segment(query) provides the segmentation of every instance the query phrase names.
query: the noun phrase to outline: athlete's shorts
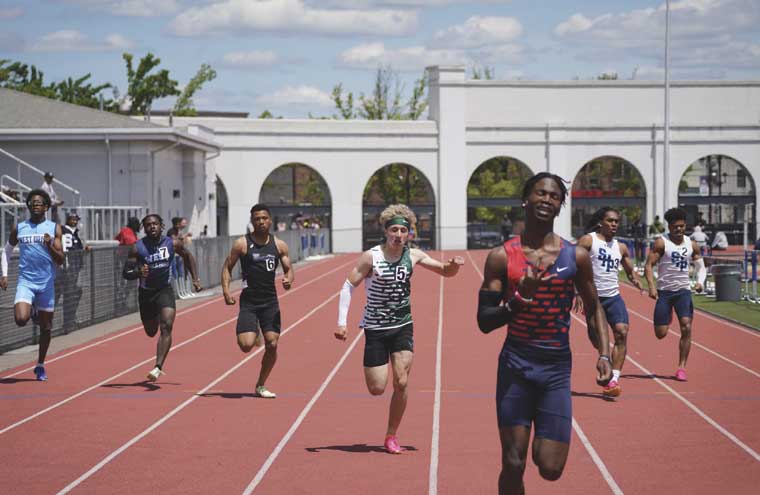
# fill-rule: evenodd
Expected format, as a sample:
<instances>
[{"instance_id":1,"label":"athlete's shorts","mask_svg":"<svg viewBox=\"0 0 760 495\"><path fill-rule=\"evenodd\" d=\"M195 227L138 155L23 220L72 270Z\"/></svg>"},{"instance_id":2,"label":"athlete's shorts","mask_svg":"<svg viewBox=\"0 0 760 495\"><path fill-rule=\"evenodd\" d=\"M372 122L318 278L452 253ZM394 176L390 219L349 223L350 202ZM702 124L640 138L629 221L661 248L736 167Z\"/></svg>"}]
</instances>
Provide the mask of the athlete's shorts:
<instances>
[{"instance_id":1,"label":"athlete's shorts","mask_svg":"<svg viewBox=\"0 0 760 495\"><path fill-rule=\"evenodd\" d=\"M387 364L391 353L406 351L413 352L413 324L410 322L400 327L391 329L379 330L364 329L365 341L364 357L363 361L364 367L375 367Z\"/></svg>"},{"instance_id":2,"label":"athlete's shorts","mask_svg":"<svg viewBox=\"0 0 760 495\"><path fill-rule=\"evenodd\" d=\"M693 303L690 289L683 289L676 291L659 290L654 313L654 324L659 326L671 324L672 316L672 310L674 309L679 319L684 317L693 318Z\"/></svg>"},{"instance_id":3,"label":"athlete's shorts","mask_svg":"<svg viewBox=\"0 0 760 495\"><path fill-rule=\"evenodd\" d=\"M613 327L620 323L628 325L629 321L628 313L624 301L618 293L617 295L608 297L599 297L599 300L604 310L608 324Z\"/></svg>"},{"instance_id":4,"label":"athlete's shorts","mask_svg":"<svg viewBox=\"0 0 760 495\"><path fill-rule=\"evenodd\" d=\"M558 361L541 362L524 358L506 346L500 354L497 381L496 400L498 424L500 428L506 427L535 425L535 437L549 439L565 443L570 443L572 420L572 408L570 383L572 360L570 355Z\"/></svg>"},{"instance_id":5,"label":"athlete's shorts","mask_svg":"<svg viewBox=\"0 0 760 495\"><path fill-rule=\"evenodd\" d=\"M44 286L28 283L19 279L14 302L14 305L20 302L26 303L35 307L38 311L49 312L53 312L55 307L55 299L54 280L52 279Z\"/></svg>"},{"instance_id":6,"label":"athlete's shorts","mask_svg":"<svg viewBox=\"0 0 760 495\"><path fill-rule=\"evenodd\" d=\"M170 285L159 289L140 288L138 297L141 319L143 322L156 320L159 319L162 308L169 308L176 309L175 296L173 289Z\"/></svg>"},{"instance_id":7,"label":"athlete's shorts","mask_svg":"<svg viewBox=\"0 0 760 495\"><path fill-rule=\"evenodd\" d=\"M240 309L236 329L236 334L240 334L250 332L257 332L259 327L264 332L275 332L279 334L281 330L281 315L279 305L277 299L267 304L254 304L241 297L240 300Z\"/></svg>"}]
</instances>

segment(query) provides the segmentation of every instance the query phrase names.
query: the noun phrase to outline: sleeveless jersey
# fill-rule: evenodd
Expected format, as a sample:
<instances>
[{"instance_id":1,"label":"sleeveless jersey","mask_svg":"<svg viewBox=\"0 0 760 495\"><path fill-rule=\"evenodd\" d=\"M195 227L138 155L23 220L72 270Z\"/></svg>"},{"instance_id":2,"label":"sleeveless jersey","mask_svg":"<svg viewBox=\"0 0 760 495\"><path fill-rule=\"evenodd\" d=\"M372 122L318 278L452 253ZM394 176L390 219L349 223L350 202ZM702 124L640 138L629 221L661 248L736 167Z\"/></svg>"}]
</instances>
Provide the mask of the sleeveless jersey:
<instances>
[{"instance_id":1,"label":"sleeveless jersey","mask_svg":"<svg viewBox=\"0 0 760 495\"><path fill-rule=\"evenodd\" d=\"M140 287L147 289L160 289L170 285L172 281L171 269L171 265L174 255L173 239L163 235L156 244L147 237L137 240L136 246L138 261L138 267L147 264L149 268L148 278L140 279Z\"/></svg>"},{"instance_id":2,"label":"sleeveless jersey","mask_svg":"<svg viewBox=\"0 0 760 495\"><path fill-rule=\"evenodd\" d=\"M522 305L515 312L512 320L508 326L508 334L503 346L518 350L519 354L545 359L565 357L570 354L569 338L570 314L575 292L573 280L577 271L575 252L576 247L562 238L560 254L549 273L557 273L556 277L540 285L535 293L533 302ZM520 237L515 237L503 243L507 256L507 276L508 284L504 299L510 299L516 290L520 279L525 273L529 264L522 250Z\"/></svg>"},{"instance_id":3,"label":"sleeveless jersey","mask_svg":"<svg viewBox=\"0 0 760 495\"><path fill-rule=\"evenodd\" d=\"M592 246L590 252L590 256L593 269L594 281L599 297L611 297L619 294L619 284L618 273L622 258L617 239L614 239L609 243L599 238L597 234L592 232Z\"/></svg>"},{"instance_id":4,"label":"sleeveless jersey","mask_svg":"<svg viewBox=\"0 0 760 495\"><path fill-rule=\"evenodd\" d=\"M62 225L62 246L64 252L80 250L83 250L84 248L83 244L79 236L79 232L78 228L72 227L68 225Z\"/></svg>"},{"instance_id":5,"label":"sleeveless jersey","mask_svg":"<svg viewBox=\"0 0 760 495\"><path fill-rule=\"evenodd\" d=\"M279 256L274 235L269 234L269 242L263 245L256 244L252 234L246 234L247 252L241 259L243 295L249 301L255 303L268 303L277 299L275 284L275 272L279 264Z\"/></svg>"},{"instance_id":6,"label":"sleeveless jersey","mask_svg":"<svg viewBox=\"0 0 760 495\"><path fill-rule=\"evenodd\" d=\"M55 238L56 224L50 220L46 220L38 224L25 220L17 225L17 236L19 243L19 282L24 282L35 285L44 286L54 281L56 272L52 256L44 242L44 234L46 233L53 239Z\"/></svg>"},{"instance_id":7,"label":"sleeveless jersey","mask_svg":"<svg viewBox=\"0 0 760 495\"><path fill-rule=\"evenodd\" d=\"M360 326L367 330L382 330L400 327L412 321L410 300L411 278L413 271L413 266L409 248L405 246L399 259L394 262L386 261L381 246L372 247L373 266L371 275L365 279L366 304L363 317Z\"/></svg>"},{"instance_id":8,"label":"sleeveless jersey","mask_svg":"<svg viewBox=\"0 0 760 495\"><path fill-rule=\"evenodd\" d=\"M681 244L677 245L672 242L667 234L661 236L665 243L664 255L660 259L658 266L657 289L662 290L674 291L690 288L689 269L689 265L693 252L691 240L688 236L684 236Z\"/></svg>"}]
</instances>

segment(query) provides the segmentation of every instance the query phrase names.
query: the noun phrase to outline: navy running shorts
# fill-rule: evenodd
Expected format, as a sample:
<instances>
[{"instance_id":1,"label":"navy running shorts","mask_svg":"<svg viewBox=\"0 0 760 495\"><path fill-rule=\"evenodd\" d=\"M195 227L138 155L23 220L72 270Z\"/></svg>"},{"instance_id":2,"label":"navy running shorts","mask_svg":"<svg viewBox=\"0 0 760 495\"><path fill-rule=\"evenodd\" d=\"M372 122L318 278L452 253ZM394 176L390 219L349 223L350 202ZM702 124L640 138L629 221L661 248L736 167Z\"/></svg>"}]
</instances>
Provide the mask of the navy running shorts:
<instances>
[{"instance_id":1,"label":"navy running shorts","mask_svg":"<svg viewBox=\"0 0 760 495\"><path fill-rule=\"evenodd\" d=\"M176 309L175 296L172 286L169 285L159 289L139 288L138 298L141 320L144 322L153 321L159 319L162 308Z\"/></svg>"},{"instance_id":2,"label":"navy running shorts","mask_svg":"<svg viewBox=\"0 0 760 495\"><path fill-rule=\"evenodd\" d=\"M266 304L256 304L252 303L245 298L240 297L240 309L236 329L236 334L240 334L250 332L257 332L259 328L264 332L274 332L279 334L281 331L281 317L279 305L277 300Z\"/></svg>"},{"instance_id":3,"label":"navy running shorts","mask_svg":"<svg viewBox=\"0 0 760 495\"><path fill-rule=\"evenodd\" d=\"M620 294L609 297L598 297L605 313L608 324L613 327L617 324L621 323L627 325L629 324L629 317L625 303Z\"/></svg>"},{"instance_id":4,"label":"navy running shorts","mask_svg":"<svg viewBox=\"0 0 760 495\"><path fill-rule=\"evenodd\" d=\"M654 313L654 324L658 326L669 325L672 319L672 311L674 310L679 319L684 317L693 318L693 306L692 295L690 289L682 289L677 291L659 290Z\"/></svg>"},{"instance_id":5,"label":"navy running shorts","mask_svg":"<svg viewBox=\"0 0 760 495\"><path fill-rule=\"evenodd\" d=\"M535 424L535 438L544 438L566 443L570 442L572 423L572 408L570 383L572 363L571 355L562 359L543 362L522 357L511 349L505 346L500 355L498 368L496 398L498 424L500 428L518 426L525 426L529 428Z\"/></svg>"},{"instance_id":6,"label":"navy running shorts","mask_svg":"<svg viewBox=\"0 0 760 495\"><path fill-rule=\"evenodd\" d=\"M408 351L413 352L413 324L410 322L400 327L391 329L379 330L364 330L365 340L364 358L363 363L364 367L375 367L387 364L389 361L390 354L402 351Z\"/></svg>"}]
</instances>

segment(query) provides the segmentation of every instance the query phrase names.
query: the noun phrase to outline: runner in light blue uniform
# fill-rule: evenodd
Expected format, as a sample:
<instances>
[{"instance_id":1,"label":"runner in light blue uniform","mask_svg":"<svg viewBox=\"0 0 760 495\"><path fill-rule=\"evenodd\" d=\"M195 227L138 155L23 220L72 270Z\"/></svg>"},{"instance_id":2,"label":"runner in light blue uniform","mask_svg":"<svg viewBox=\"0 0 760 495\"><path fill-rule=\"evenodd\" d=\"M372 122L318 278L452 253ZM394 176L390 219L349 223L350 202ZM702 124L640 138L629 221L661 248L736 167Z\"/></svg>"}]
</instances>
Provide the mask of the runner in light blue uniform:
<instances>
[{"instance_id":1,"label":"runner in light blue uniform","mask_svg":"<svg viewBox=\"0 0 760 495\"><path fill-rule=\"evenodd\" d=\"M8 261L15 245L19 245L19 271L17 289L14 304L14 315L17 326L25 326L36 311L40 331L38 362L34 370L37 380L46 382L47 378L44 363L51 338L51 332L55 299L54 289L55 271L55 264L61 265L65 259L61 242L62 232L60 226L44 218L51 203L50 198L46 192L36 189L27 194L27 206L30 212L30 219L19 223L13 230L2 253L0 288L7 290Z\"/></svg>"}]
</instances>

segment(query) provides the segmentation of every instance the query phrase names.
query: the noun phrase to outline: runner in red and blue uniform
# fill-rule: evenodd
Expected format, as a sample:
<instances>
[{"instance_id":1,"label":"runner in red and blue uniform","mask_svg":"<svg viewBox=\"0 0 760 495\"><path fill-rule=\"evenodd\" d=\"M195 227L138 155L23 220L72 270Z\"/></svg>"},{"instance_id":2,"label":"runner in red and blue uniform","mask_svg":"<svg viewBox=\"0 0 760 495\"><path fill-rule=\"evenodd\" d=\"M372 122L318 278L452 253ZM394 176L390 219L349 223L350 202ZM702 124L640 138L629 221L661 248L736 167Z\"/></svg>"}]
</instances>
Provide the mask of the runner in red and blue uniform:
<instances>
[{"instance_id":1,"label":"runner in red and blue uniform","mask_svg":"<svg viewBox=\"0 0 760 495\"><path fill-rule=\"evenodd\" d=\"M502 452L502 468L498 483L500 495L523 494L525 490L523 480L532 425L536 425L531 456L542 477L551 481L560 479L568 456L572 417L570 378L572 362L569 343L570 313L576 289L582 299L590 317L595 319L595 328L604 328L604 318L594 284L592 267L588 251L570 244L553 232L553 223L566 199L567 189L561 177L544 172L533 176L524 185L522 197L526 215L526 227L523 233L491 251L486 261L484 279L479 295L478 325L485 334L508 323L508 334L499 357L496 402ZM607 332L600 332L596 341L598 345L597 383L606 384L611 378Z\"/></svg>"}]
</instances>

